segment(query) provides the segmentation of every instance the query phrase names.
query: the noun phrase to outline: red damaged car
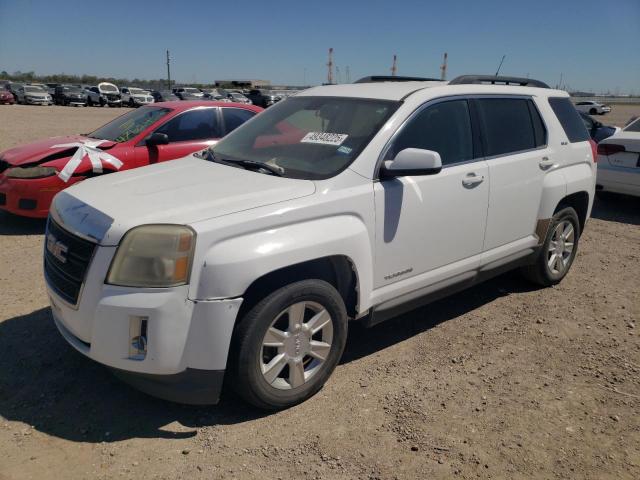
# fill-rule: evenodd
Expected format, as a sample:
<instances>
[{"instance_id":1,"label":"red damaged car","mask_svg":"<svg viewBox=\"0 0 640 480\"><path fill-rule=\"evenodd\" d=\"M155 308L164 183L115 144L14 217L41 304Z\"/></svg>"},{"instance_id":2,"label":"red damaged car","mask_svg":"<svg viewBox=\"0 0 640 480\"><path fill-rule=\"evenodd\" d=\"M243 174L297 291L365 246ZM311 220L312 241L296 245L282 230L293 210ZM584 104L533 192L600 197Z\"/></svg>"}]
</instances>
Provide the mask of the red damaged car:
<instances>
[{"instance_id":1,"label":"red damaged car","mask_svg":"<svg viewBox=\"0 0 640 480\"><path fill-rule=\"evenodd\" d=\"M205 101L173 101L153 104L128 112L89 134L50 138L10 149L0 153L0 209L17 215L39 218L46 218L54 194L73 184L93 176L140 167L158 162L177 159L206 148L262 110L252 105Z\"/></svg>"},{"instance_id":2,"label":"red damaged car","mask_svg":"<svg viewBox=\"0 0 640 480\"><path fill-rule=\"evenodd\" d=\"M15 103L15 99L13 95L10 91L6 90L0 89L0 104L13 104Z\"/></svg>"}]
</instances>

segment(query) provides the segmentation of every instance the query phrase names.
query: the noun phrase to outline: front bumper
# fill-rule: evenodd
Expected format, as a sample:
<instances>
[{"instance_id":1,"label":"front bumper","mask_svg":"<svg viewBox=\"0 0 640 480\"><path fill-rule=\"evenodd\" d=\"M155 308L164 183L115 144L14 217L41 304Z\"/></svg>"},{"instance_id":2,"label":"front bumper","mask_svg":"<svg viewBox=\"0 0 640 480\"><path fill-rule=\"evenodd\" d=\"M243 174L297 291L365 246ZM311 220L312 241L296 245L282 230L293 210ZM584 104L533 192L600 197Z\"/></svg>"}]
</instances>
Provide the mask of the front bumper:
<instances>
[{"instance_id":1,"label":"front bumper","mask_svg":"<svg viewBox=\"0 0 640 480\"><path fill-rule=\"evenodd\" d=\"M53 198L58 192L84 179L84 177L72 177L66 184L56 176L47 177L35 179L21 179L9 178L0 173L0 209L5 210L11 213L22 216L36 218L46 218Z\"/></svg>"},{"instance_id":2,"label":"front bumper","mask_svg":"<svg viewBox=\"0 0 640 480\"><path fill-rule=\"evenodd\" d=\"M54 104L52 99L37 98L31 98L25 97L25 103L33 105L50 105Z\"/></svg>"},{"instance_id":3,"label":"front bumper","mask_svg":"<svg viewBox=\"0 0 640 480\"><path fill-rule=\"evenodd\" d=\"M152 289L121 287L106 285L104 281L116 247L97 247L82 288L77 305L68 305L47 282L53 318L61 334L79 352L96 361L113 369L128 382L146 392L165 399L187 403L216 403L226 366L233 330L242 299L238 298L219 300L196 301L188 299L188 286ZM132 354L132 339L141 332L133 330L140 319L145 319L145 355Z\"/></svg>"}]
</instances>

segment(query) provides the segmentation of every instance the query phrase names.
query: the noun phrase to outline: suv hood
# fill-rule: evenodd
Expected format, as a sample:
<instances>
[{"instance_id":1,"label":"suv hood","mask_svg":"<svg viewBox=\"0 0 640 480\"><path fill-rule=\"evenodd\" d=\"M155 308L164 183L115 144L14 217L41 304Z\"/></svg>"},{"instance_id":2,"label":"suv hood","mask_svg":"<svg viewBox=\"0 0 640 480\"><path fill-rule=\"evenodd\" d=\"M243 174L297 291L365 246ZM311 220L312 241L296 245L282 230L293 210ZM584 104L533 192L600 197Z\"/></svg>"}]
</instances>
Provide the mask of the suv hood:
<instances>
[{"instance_id":1,"label":"suv hood","mask_svg":"<svg viewBox=\"0 0 640 480\"><path fill-rule=\"evenodd\" d=\"M146 224L166 223L173 224L189 224L310 195L315 192L315 185L313 181L283 178L210 162L190 156L181 159L98 177L81 182L59 193L54 200L51 214L70 230L94 239L103 245L117 245L124 234L133 227Z\"/></svg>"}]
</instances>

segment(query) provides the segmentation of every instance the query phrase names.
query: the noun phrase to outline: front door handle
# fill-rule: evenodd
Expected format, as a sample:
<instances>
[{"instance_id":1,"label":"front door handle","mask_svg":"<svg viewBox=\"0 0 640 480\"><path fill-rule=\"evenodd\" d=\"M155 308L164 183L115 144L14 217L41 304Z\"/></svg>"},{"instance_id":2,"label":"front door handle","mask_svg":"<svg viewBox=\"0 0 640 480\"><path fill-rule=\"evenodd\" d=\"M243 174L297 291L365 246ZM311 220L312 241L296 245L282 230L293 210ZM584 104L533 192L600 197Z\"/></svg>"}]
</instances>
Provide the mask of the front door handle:
<instances>
[{"instance_id":1,"label":"front door handle","mask_svg":"<svg viewBox=\"0 0 640 480\"><path fill-rule=\"evenodd\" d=\"M539 167L543 170L547 170L554 166L554 162L547 157L543 157L541 161L539 163Z\"/></svg>"},{"instance_id":2,"label":"front door handle","mask_svg":"<svg viewBox=\"0 0 640 480\"><path fill-rule=\"evenodd\" d=\"M476 175L478 174L471 172L473 173L469 173L463 178L462 183L465 187L473 187L483 182L484 180L484 176L480 175Z\"/></svg>"}]
</instances>

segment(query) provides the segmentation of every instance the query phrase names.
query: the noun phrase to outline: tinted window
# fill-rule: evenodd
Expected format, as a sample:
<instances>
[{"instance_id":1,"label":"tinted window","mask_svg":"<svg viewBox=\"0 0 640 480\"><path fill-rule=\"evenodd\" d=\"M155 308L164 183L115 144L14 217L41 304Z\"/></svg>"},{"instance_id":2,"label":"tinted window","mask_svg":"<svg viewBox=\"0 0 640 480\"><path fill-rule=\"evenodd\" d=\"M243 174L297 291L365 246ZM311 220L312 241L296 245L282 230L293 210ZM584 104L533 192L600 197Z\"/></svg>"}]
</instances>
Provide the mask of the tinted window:
<instances>
[{"instance_id":1,"label":"tinted window","mask_svg":"<svg viewBox=\"0 0 640 480\"><path fill-rule=\"evenodd\" d=\"M443 165L455 163L473 159L473 138L468 104L466 100L457 100L439 103L429 107L420 112L404 126L388 151L385 158L392 159L402 150L408 148L415 148L435 151L440 154Z\"/></svg>"},{"instance_id":2,"label":"tinted window","mask_svg":"<svg viewBox=\"0 0 640 480\"><path fill-rule=\"evenodd\" d=\"M572 104L569 98L549 98L549 103L563 128L568 138L571 143L589 140L590 138L589 134L583 122L575 108Z\"/></svg>"},{"instance_id":3,"label":"tinted window","mask_svg":"<svg viewBox=\"0 0 640 480\"><path fill-rule=\"evenodd\" d=\"M224 108L222 109L226 132L228 133L232 131L255 115L255 113L249 110L236 108Z\"/></svg>"},{"instance_id":4,"label":"tinted window","mask_svg":"<svg viewBox=\"0 0 640 480\"><path fill-rule=\"evenodd\" d=\"M188 111L175 117L159 128L155 132L167 134L170 142L174 142L218 138L222 136L217 122L216 109L211 108Z\"/></svg>"},{"instance_id":5,"label":"tinted window","mask_svg":"<svg viewBox=\"0 0 640 480\"><path fill-rule=\"evenodd\" d=\"M527 103L532 122L533 124L535 140L535 147L545 146L547 142L547 134L546 129L543 122L540 114L537 108L532 100L528 100Z\"/></svg>"},{"instance_id":6,"label":"tinted window","mask_svg":"<svg viewBox=\"0 0 640 480\"><path fill-rule=\"evenodd\" d=\"M478 112L484 128L485 155L489 157L537 148L536 133L528 100L511 98L489 98L478 100ZM538 130L542 129L541 122L538 116Z\"/></svg>"},{"instance_id":7,"label":"tinted window","mask_svg":"<svg viewBox=\"0 0 640 480\"><path fill-rule=\"evenodd\" d=\"M624 131L635 132L640 132L640 119L637 119L631 123L627 124L629 125L624 128Z\"/></svg>"}]
</instances>

